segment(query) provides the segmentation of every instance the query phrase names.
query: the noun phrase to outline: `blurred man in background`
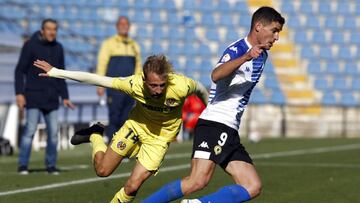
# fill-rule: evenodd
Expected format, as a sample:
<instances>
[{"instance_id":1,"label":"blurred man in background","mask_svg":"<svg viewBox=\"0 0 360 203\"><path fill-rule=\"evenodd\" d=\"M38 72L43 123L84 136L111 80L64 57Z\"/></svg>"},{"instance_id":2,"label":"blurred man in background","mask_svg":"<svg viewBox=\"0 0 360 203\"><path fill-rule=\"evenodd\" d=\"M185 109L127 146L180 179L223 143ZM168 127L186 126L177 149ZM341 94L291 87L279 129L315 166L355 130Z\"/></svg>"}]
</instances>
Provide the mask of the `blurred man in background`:
<instances>
[{"instance_id":1,"label":"blurred man in background","mask_svg":"<svg viewBox=\"0 0 360 203\"><path fill-rule=\"evenodd\" d=\"M98 55L97 74L104 76L115 77L126 77L137 73L141 71L141 58L139 45L132 39L128 35L130 27L130 23L128 18L124 16L120 16L116 24L117 34L108 38L103 42ZM121 92L111 89L107 89L107 101L109 112L109 124L106 130L106 135L109 141L115 132L123 125L128 117L128 115L134 104L134 100L129 96ZM102 87L98 87L97 93L100 97L104 97L105 89Z\"/></svg>"},{"instance_id":2,"label":"blurred man in background","mask_svg":"<svg viewBox=\"0 0 360 203\"><path fill-rule=\"evenodd\" d=\"M66 83L63 79L49 78L41 78L37 76L41 71L33 65L33 61L40 58L49 61L58 67L64 67L64 52L61 44L56 41L57 31L58 26L57 21L50 19L45 19L42 23L41 30L36 32L24 45L15 71L15 88L17 105L21 111L26 107L26 122L24 131L20 139L20 147L18 172L21 174L28 174L28 165L31 152L32 142L35 133L40 119L40 113L44 116L47 129L47 142L45 163L47 172L53 174L58 174L58 169L56 168L57 154L58 128L57 111L59 107L59 97L62 98L64 106L74 108L74 106L69 99Z\"/></svg>"}]
</instances>

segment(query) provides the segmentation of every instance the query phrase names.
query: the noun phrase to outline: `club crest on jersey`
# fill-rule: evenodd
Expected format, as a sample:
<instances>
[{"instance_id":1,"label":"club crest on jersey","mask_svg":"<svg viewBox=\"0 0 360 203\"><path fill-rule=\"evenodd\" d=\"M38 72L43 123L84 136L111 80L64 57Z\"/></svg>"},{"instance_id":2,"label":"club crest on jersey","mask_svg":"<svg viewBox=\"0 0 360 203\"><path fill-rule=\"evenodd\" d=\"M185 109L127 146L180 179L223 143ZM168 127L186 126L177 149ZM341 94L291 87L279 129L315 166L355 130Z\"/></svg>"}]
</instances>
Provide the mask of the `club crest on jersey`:
<instances>
[{"instance_id":1,"label":"club crest on jersey","mask_svg":"<svg viewBox=\"0 0 360 203\"><path fill-rule=\"evenodd\" d=\"M171 98L169 100L168 98L165 102L166 105L169 106L174 106L176 102L176 100Z\"/></svg>"},{"instance_id":2,"label":"club crest on jersey","mask_svg":"<svg viewBox=\"0 0 360 203\"><path fill-rule=\"evenodd\" d=\"M226 54L222 57L221 62L224 63L230 60L230 55L228 54Z\"/></svg>"},{"instance_id":3,"label":"club crest on jersey","mask_svg":"<svg viewBox=\"0 0 360 203\"><path fill-rule=\"evenodd\" d=\"M122 141L119 141L117 144L117 148L121 150L124 150L126 148L126 144Z\"/></svg>"},{"instance_id":4,"label":"club crest on jersey","mask_svg":"<svg viewBox=\"0 0 360 203\"><path fill-rule=\"evenodd\" d=\"M219 155L222 151L222 150L221 146L217 145L214 147L214 151L216 155Z\"/></svg>"}]
</instances>

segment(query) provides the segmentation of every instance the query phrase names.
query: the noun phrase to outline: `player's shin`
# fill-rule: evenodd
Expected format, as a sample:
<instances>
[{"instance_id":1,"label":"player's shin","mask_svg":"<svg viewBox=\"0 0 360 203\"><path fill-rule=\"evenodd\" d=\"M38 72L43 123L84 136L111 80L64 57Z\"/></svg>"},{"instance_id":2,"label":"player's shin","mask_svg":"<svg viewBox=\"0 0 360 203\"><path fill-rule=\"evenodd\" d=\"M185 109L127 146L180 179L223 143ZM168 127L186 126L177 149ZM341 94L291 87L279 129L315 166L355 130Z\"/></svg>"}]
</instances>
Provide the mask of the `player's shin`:
<instances>
[{"instance_id":1,"label":"player's shin","mask_svg":"<svg viewBox=\"0 0 360 203\"><path fill-rule=\"evenodd\" d=\"M92 156L92 160L94 160L95 154L100 151L103 152L105 152L107 148L107 147L104 142L103 139L103 137L99 134L92 134L90 137L90 141L92 144L93 149Z\"/></svg>"},{"instance_id":2,"label":"player's shin","mask_svg":"<svg viewBox=\"0 0 360 203\"><path fill-rule=\"evenodd\" d=\"M132 201L135 197L136 196L130 196L126 194L124 188L121 188L119 192L118 191L110 202L111 203L127 203Z\"/></svg>"},{"instance_id":3,"label":"player's shin","mask_svg":"<svg viewBox=\"0 0 360 203\"><path fill-rule=\"evenodd\" d=\"M231 185L225 186L221 188L216 192L205 196L198 199L202 202L243 202L247 201L251 199L250 195L246 189L240 185L234 184L235 185Z\"/></svg>"},{"instance_id":4,"label":"player's shin","mask_svg":"<svg viewBox=\"0 0 360 203\"><path fill-rule=\"evenodd\" d=\"M181 188L181 179L174 181L162 187L161 189L154 193L150 196L143 200L142 203L155 203L153 202L160 203L167 203L173 200L179 199L179 198L183 197L183 194Z\"/></svg>"}]
</instances>

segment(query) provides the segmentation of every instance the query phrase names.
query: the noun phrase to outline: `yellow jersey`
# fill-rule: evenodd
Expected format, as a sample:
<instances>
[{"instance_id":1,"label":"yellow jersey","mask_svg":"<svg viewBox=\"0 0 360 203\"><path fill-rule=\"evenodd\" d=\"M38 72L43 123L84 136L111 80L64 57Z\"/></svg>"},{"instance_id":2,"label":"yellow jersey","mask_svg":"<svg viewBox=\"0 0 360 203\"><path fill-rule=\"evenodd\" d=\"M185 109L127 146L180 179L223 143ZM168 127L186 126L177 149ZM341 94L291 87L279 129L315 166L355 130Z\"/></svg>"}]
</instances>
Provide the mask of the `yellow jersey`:
<instances>
[{"instance_id":1,"label":"yellow jersey","mask_svg":"<svg viewBox=\"0 0 360 203\"><path fill-rule=\"evenodd\" d=\"M139 135L141 140L141 136L152 136L164 141L169 142L174 140L179 132L182 120L181 119L182 108L185 98L195 92L197 88L197 83L193 80L183 75L172 73L168 74L168 81L165 93L159 98L154 98L144 89L143 73L138 74L123 78L117 78L113 79L112 86L113 89L121 91L129 95L136 100L136 104L129 114L128 122L131 124L135 134Z\"/></svg>"}]
</instances>

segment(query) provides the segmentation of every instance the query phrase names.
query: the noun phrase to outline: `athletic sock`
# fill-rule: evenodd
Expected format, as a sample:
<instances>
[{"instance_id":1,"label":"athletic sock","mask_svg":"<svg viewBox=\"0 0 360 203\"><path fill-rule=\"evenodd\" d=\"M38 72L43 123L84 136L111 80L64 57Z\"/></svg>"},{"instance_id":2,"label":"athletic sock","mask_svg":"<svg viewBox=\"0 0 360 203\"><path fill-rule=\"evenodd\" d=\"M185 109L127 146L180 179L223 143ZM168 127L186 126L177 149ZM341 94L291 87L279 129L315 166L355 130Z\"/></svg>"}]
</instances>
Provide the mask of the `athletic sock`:
<instances>
[{"instance_id":1,"label":"athletic sock","mask_svg":"<svg viewBox=\"0 0 360 203\"><path fill-rule=\"evenodd\" d=\"M179 199L179 198L183 197L183 194L181 188L181 180L179 179L177 180L172 182L164 186L160 189L154 193L150 196L143 200L142 203L167 203L173 200Z\"/></svg>"},{"instance_id":2,"label":"athletic sock","mask_svg":"<svg viewBox=\"0 0 360 203\"><path fill-rule=\"evenodd\" d=\"M100 151L105 152L107 148L107 147L104 142L103 139L103 137L99 134L98 134L95 133L90 136L90 142L92 143L93 149L92 156L92 160L94 160L95 154Z\"/></svg>"},{"instance_id":3,"label":"athletic sock","mask_svg":"<svg viewBox=\"0 0 360 203\"><path fill-rule=\"evenodd\" d=\"M240 185L234 184L235 185L231 185L225 186L221 188L216 192L202 197L198 199L203 203L211 202L212 203L232 202L243 202L247 201L251 199L250 195L246 189Z\"/></svg>"},{"instance_id":4,"label":"athletic sock","mask_svg":"<svg viewBox=\"0 0 360 203\"><path fill-rule=\"evenodd\" d=\"M127 203L132 201L135 197L136 196L130 196L126 194L124 188L122 187L119 192L118 191L110 202L111 203Z\"/></svg>"}]
</instances>

